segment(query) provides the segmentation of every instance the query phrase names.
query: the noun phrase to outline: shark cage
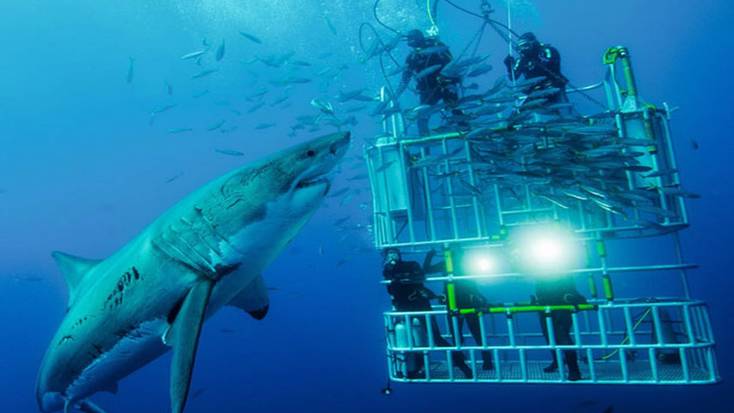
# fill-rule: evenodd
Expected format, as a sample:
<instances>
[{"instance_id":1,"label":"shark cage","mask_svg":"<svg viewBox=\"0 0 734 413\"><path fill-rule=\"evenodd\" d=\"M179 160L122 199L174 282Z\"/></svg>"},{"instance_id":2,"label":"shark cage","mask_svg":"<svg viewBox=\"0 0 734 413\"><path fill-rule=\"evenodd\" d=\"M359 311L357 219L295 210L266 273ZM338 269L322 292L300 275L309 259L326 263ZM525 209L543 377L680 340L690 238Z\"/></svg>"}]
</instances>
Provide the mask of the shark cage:
<instances>
[{"instance_id":1,"label":"shark cage","mask_svg":"<svg viewBox=\"0 0 734 413\"><path fill-rule=\"evenodd\" d=\"M571 103L544 104L533 95L518 92L519 85L499 84L475 100L463 98L465 114L485 119L480 126L474 121L468 129L416 137L405 134L410 111L390 110L383 120L383 132L365 151L372 194L374 241L377 250L396 249L407 260L432 251L444 261L428 270L417 282L435 292L439 299L420 311L398 311L395 307L383 313L389 378L396 382L651 384L708 384L720 381L715 354L715 344L706 304L691 297L687 274L697 266L684 260L678 233L689 225L684 198L696 197L682 188L669 126L671 108L644 103L638 94L628 50L617 46L604 53L605 79L597 84L567 91L569 95L599 96L605 107L601 113L581 115ZM543 283L569 284L577 299L539 300ZM559 362L574 354L578 367L576 376L569 375L570 363ZM384 106L394 105L383 91Z\"/></svg>"}]
</instances>

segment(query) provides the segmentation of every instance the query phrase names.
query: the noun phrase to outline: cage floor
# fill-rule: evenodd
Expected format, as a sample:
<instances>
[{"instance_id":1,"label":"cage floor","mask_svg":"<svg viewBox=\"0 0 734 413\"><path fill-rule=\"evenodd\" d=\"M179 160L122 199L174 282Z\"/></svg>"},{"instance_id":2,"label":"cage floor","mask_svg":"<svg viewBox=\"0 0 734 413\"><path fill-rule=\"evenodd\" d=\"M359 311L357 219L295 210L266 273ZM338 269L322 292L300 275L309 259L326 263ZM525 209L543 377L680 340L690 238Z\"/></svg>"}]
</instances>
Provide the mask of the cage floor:
<instances>
[{"instance_id":1,"label":"cage floor","mask_svg":"<svg viewBox=\"0 0 734 413\"><path fill-rule=\"evenodd\" d=\"M717 381L708 370L700 367L689 366L687 380L681 364L667 364L657 363L657 380L653 374L653 370L649 360L627 361L627 378L625 378L620 362L606 362L594 361L593 366L593 375L589 364L579 362L582 375L582 380L572 382L568 380L558 372L546 373L542 370L551 362L547 361L526 361L527 368L524 373L520 361L501 361L499 370L495 365L493 370L483 370L481 362L474 363L475 378L466 378L459 369L454 367L452 374L449 374L448 363L444 361L432 361L429 373L426 378L417 378L407 379L391 374L393 380L405 382L479 382L504 383L545 383L644 384L700 384L713 383Z\"/></svg>"}]
</instances>

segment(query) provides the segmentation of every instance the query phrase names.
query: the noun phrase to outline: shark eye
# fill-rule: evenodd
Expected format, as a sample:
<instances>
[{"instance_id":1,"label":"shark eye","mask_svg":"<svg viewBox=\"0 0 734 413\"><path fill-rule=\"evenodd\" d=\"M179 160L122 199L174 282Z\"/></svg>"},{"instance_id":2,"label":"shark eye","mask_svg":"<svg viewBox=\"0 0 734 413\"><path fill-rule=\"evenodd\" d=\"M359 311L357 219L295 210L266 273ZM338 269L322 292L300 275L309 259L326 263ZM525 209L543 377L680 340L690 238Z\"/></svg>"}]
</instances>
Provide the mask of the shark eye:
<instances>
[{"instance_id":1,"label":"shark eye","mask_svg":"<svg viewBox=\"0 0 734 413\"><path fill-rule=\"evenodd\" d=\"M306 152L306 155L309 157L313 157L317 154L316 153L314 150L310 149Z\"/></svg>"}]
</instances>

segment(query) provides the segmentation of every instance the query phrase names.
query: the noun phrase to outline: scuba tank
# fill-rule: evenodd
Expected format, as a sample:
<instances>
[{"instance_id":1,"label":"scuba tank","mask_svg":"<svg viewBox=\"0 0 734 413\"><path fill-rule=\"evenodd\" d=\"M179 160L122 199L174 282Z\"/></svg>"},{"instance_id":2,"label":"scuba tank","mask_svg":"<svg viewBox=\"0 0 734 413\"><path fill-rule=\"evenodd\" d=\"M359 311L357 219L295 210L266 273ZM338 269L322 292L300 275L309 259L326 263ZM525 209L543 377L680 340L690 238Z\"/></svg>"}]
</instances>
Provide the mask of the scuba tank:
<instances>
[{"instance_id":1,"label":"scuba tank","mask_svg":"<svg viewBox=\"0 0 734 413\"><path fill-rule=\"evenodd\" d=\"M395 354L395 371L405 377L410 377L423 368L423 351L404 351L403 349L409 348L411 344L406 326L404 321L398 321L394 327L390 343L392 347L402 350ZM420 347L427 346L426 332L419 318L411 317L411 335L413 347Z\"/></svg>"}]
</instances>

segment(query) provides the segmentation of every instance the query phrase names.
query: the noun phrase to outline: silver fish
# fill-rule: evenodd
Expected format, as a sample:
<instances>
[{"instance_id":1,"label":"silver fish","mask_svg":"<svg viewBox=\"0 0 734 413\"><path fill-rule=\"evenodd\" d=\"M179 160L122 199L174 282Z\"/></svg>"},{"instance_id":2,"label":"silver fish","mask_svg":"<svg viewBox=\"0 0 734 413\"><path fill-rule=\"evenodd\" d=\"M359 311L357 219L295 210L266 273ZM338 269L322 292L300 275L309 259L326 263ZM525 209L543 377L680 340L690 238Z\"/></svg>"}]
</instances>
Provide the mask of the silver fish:
<instances>
[{"instance_id":1,"label":"silver fish","mask_svg":"<svg viewBox=\"0 0 734 413\"><path fill-rule=\"evenodd\" d=\"M213 124L207 128L207 131L215 131L220 129L226 122L226 120L221 120L214 124Z\"/></svg>"},{"instance_id":2,"label":"silver fish","mask_svg":"<svg viewBox=\"0 0 734 413\"><path fill-rule=\"evenodd\" d=\"M134 67L135 59L131 57L129 57L129 62L128 69L126 77L126 83L131 84L134 78Z\"/></svg>"},{"instance_id":3,"label":"silver fish","mask_svg":"<svg viewBox=\"0 0 734 413\"><path fill-rule=\"evenodd\" d=\"M334 115L334 109L331 103L318 99L319 98L315 98L311 100L310 104L314 107L318 109L323 113L329 115Z\"/></svg>"},{"instance_id":4,"label":"silver fish","mask_svg":"<svg viewBox=\"0 0 734 413\"><path fill-rule=\"evenodd\" d=\"M182 56L181 55L181 60L187 60L196 59L207 53L208 49L203 49L205 50L200 50L189 53Z\"/></svg>"},{"instance_id":5,"label":"silver fish","mask_svg":"<svg viewBox=\"0 0 734 413\"><path fill-rule=\"evenodd\" d=\"M333 198L341 196L349 192L350 190L350 188L342 188L333 192L328 195L329 198Z\"/></svg>"},{"instance_id":6,"label":"silver fish","mask_svg":"<svg viewBox=\"0 0 734 413\"><path fill-rule=\"evenodd\" d=\"M489 72L493 69L493 66L488 64L484 64L477 67L468 72L467 77L476 77L480 76Z\"/></svg>"},{"instance_id":7,"label":"silver fish","mask_svg":"<svg viewBox=\"0 0 734 413\"><path fill-rule=\"evenodd\" d=\"M435 73L440 70L443 66L444 65L438 64L427 67L415 74L415 78L416 80L420 80L430 75Z\"/></svg>"},{"instance_id":8,"label":"silver fish","mask_svg":"<svg viewBox=\"0 0 734 413\"><path fill-rule=\"evenodd\" d=\"M247 111L247 113L253 113L261 108L265 105L265 104L264 100L263 102L260 102L250 107Z\"/></svg>"},{"instance_id":9,"label":"silver fish","mask_svg":"<svg viewBox=\"0 0 734 413\"><path fill-rule=\"evenodd\" d=\"M225 155L232 156L242 156L245 154L243 153L235 150L227 149L215 149L215 152Z\"/></svg>"},{"instance_id":10,"label":"silver fish","mask_svg":"<svg viewBox=\"0 0 734 413\"><path fill-rule=\"evenodd\" d=\"M168 132L170 134L178 134L188 132L190 132L194 130L191 128L172 128L174 129L169 129Z\"/></svg>"},{"instance_id":11,"label":"silver fish","mask_svg":"<svg viewBox=\"0 0 734 413\"><path fill-rule=\"evenodd\" d=\"M223 58L225 54L225 42L223 39L219 47L217 48L215 56L216 61L221 61Z\"/></svg>"},{"instance_id":12,"label":"silver fish","mask_svg":"<svg viewBox=\"0 0 734 413\"><path fill-rule=\"evenodd\" d=\"M168 111L178 106L177 104L169 104L158 108L151 111L151 115L157 115Z\"/></svg>"},{"instance_id":13,"label":"silver fish","mask_svg":"<svg viewBox=\"0 0 734 413\"><path fill-rule=\"evenodd\" d=\"M206 77L214 73L218 72L218 69L206 69L192 76L192 79L197 79L201 78Z\"/></svg>"},{"instance_id":14,"label":"silver fish","mask_svg":"<svg viewBox=\"0 0 734 413\"><path fill-rule=\"evenodd\" d=\"M258 44L262 44L263 42L257 37L251 34L241 31L238 33L243 37L253 42Z\"/></svg>"}]
</instances>

